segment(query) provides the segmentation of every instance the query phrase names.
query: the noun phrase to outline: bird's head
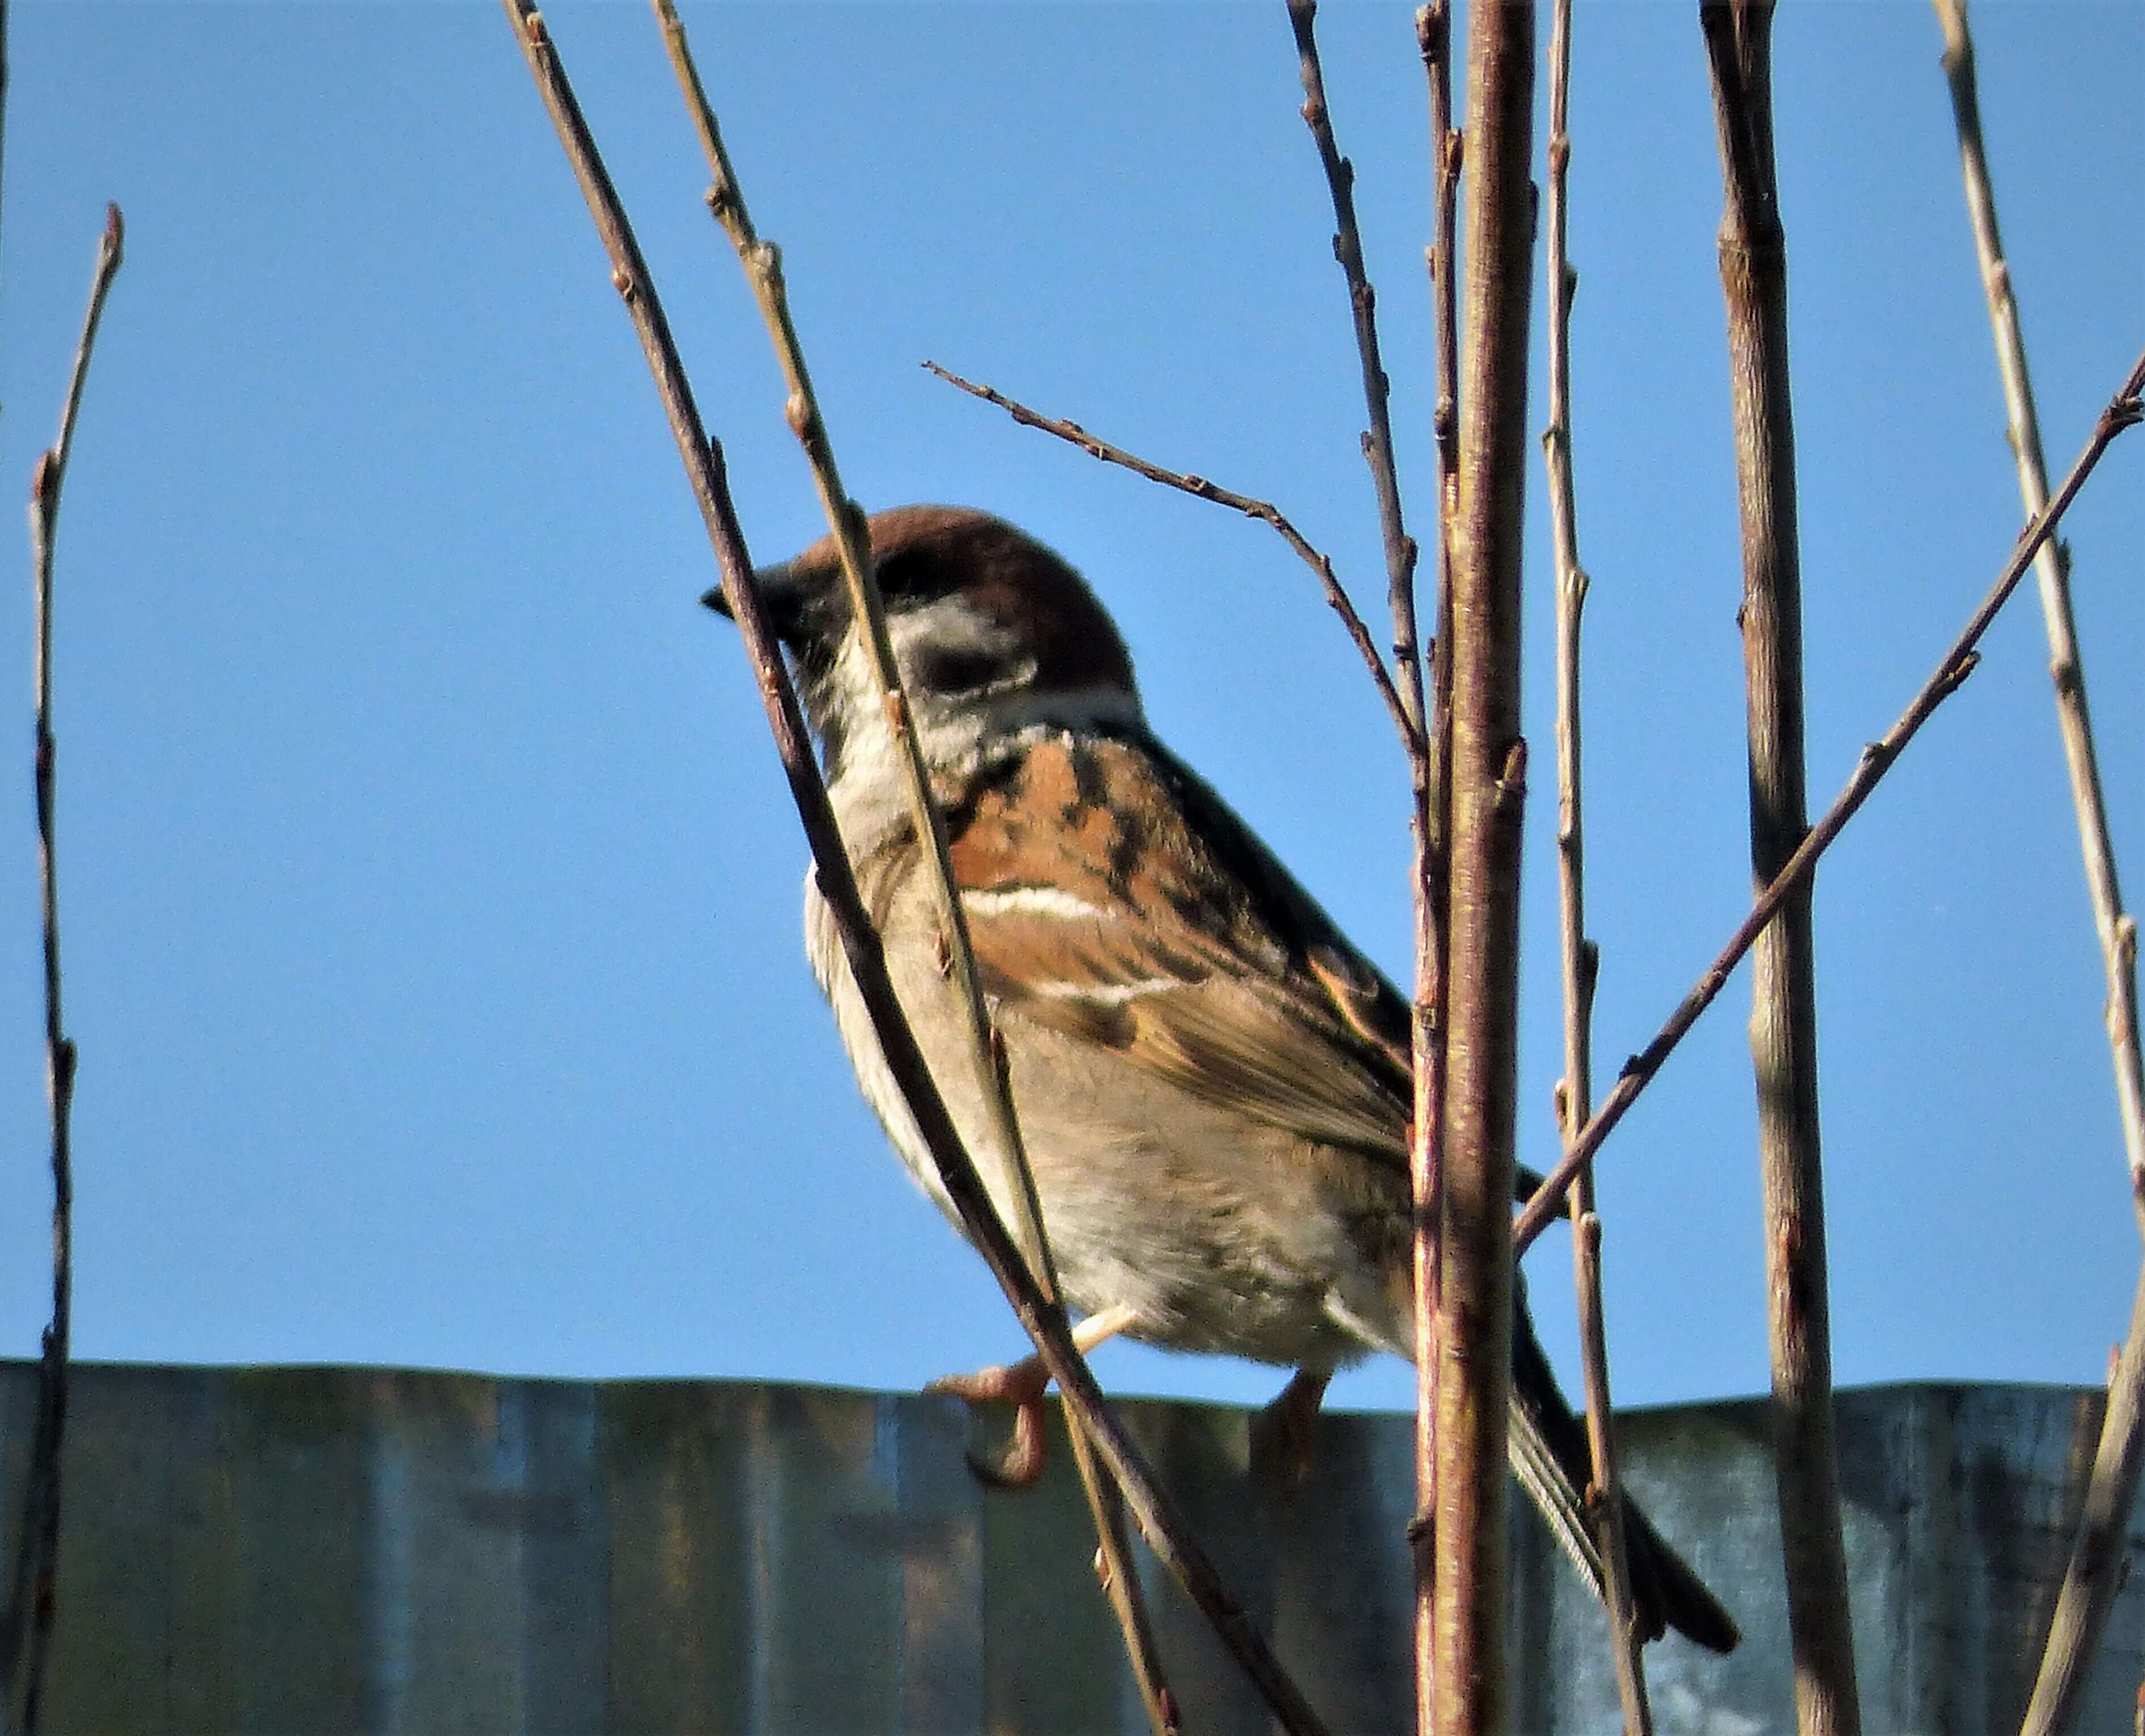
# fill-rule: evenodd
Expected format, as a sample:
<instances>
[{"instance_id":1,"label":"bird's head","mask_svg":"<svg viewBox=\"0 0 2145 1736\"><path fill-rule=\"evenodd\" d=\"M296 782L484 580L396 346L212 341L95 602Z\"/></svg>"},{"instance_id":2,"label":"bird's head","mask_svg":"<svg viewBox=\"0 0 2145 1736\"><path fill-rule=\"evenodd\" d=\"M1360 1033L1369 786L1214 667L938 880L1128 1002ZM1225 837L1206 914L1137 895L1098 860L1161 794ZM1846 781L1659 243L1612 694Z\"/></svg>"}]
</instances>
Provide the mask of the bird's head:
<instances>
[{"instance_id":1,"label":"bird's head","mask_svg":"<svg viewBox=\"0 0 2145 1736\"><path fill-rule=\"evenodd\" d=\"M1036 725L1075 729L1140 724L1142 714L1129 656L1115 625L1082 579L1054 552L1005 521L968 508L914 505L876 514L868 521L872 555L899 672L927 762L935 772L969 771L994 744ZM894 773L881 699L858 636L835 541L828 536L786 562L759 570L754 580L775 631L794 659L808 721L825 745L830 783L854 773ZM733 613L719 588L702 599L721 614Z\"/></svg>"}]
</instances>

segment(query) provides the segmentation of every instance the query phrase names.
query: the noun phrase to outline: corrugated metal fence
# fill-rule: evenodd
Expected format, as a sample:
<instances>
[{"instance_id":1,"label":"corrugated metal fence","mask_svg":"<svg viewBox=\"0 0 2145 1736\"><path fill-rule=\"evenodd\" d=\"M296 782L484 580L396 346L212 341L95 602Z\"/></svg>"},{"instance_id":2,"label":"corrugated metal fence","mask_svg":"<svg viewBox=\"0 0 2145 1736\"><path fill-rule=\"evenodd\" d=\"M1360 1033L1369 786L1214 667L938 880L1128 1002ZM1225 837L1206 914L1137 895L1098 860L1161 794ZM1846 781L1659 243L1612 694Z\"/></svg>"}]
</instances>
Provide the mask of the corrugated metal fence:
<instances>
[{"instance_id":1,"label":"corrugated metal fence","mask_svg":"<svg viewBox=\"0 0 2145 1736\"><path fill-rule=\"evenodd\" d=\"M1043 1487L1026 1495L985 1493L963 1465L966 1414L950 1400L702 1380L582 1383L354 1369L233 1370L87 1365L73 1376L59 1612L47 1726L55 1731L1137 1731L1142 1724L1090 1565L1093 1540L1062 1450ZM1844 1394L1839 1415L1865 1722L1870 1732L2015 1729L2063 1556L2101 1396L2055 1388L1913 1385ZM1128 1420L1229 1578L1336 1731L1406 1730L1410 1421L1402 1416L1328 1416L1312 1482L1286 1490L1250 1470L1247 1412L1157 1401L1127 1405ZM1632 1487L1737 1613L1747 1640L1724 1661L1671 1638L1648 1653L1660 1729L1734 1736L1794 1729L1764 1408L1739 1402L1632 1414L1625 1424ZM1599 1610L1528 1512L1514 1518L1518 1726L1527 1732L1609 1732L1618 1722ZM1150 1575L1165 1659L1192 1732L1264 1730L1260 1707L1180 1596ZM2088 1703L2085 1729L2127 1732L2145 1655L2145 1585L2122 1594ZM0 1363L0 1490L19 1490L32 1414L34 1368Z\"/></svg>"}]
</instances>

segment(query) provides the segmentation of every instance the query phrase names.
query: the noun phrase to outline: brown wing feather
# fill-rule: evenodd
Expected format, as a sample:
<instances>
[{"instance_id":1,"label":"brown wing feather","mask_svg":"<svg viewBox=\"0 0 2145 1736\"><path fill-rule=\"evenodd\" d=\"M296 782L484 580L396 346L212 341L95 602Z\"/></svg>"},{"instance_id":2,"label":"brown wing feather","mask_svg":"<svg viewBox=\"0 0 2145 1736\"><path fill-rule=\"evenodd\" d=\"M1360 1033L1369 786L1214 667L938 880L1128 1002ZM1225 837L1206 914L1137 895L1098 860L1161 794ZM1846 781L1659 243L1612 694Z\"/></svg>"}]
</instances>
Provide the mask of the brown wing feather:
<instances>
[{"instance_id":1,"label":"brown wing feather","mask_svg":"<svg viewBox=\"0 0 2145 1736\"><path fill-rule=\"evenodd\" d=\"M1320 1142L1404 1161L1408 1100L1408 1014L1401 997L1210 788L1150 740L1067 737L1043 741L983 783L948 815L955 871L967 899L972 933L988 991L1026 1019L1111 1045L1183 1088Z\"/></svg>"}]
</instances>

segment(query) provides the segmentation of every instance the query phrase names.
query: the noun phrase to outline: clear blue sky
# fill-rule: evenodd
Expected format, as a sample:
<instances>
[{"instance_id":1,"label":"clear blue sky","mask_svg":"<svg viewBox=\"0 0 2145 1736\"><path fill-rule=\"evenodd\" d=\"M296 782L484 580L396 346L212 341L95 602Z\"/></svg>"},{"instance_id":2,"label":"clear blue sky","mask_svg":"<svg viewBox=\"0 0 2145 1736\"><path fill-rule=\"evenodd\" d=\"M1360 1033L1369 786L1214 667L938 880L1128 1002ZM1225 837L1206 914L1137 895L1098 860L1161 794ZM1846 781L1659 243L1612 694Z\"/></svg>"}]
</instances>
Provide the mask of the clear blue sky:
<instances>
[{"instance_id":1,"label":"clear blue sky","mask_svg":"<svg viewBox=\"0 0 2145 1736\"><path fill-rule=\"evenodd\" d=\"M799 952L804 851L734 636L694 604L713 575L697 515L576 190L496 7L17 4L12 9L0 301L0 475L22 485L50 435L105 200L129 220L67 487L56 634L67 1022L80 1047L76 1345L82 1355L182 1361L371 1361L584 1375L748 1375L896 1388L1021 1347L982 1267L910 1187L856 1095ZM929 380L924 356L989 381L1161 460L1279 500L1339 566L1368 608L1382 593L1346 316L1279 5L694 7L686 15L760 227L784 246L798 312L852 490L873 508L917 499L984 505L1060 548L1122 622L1160 729L1242 809L1363 944L1405 977L1404 794L1386 721L1306 575L1257 526L1105 469ZM2101 987L2033 604L2023 594L1986 659L1825 865L1819 885L1822 1052L1838 1372L1848 1382L1920 1378L2095 1380L2124 1324L2139 1259L2100 1019ZM1715 240L1720 196L1695 7L1689 3L1581 7L1573 102L1576 436L1587 625L1592 928L1604 952L1597 1037L1604 1077L1648 1037L1746 906L1740 585ZM2020 516L1960 192L1936 27L1925 5L1790 7L1775 31L1782 179L1790 249L1814 796L1839 788L1861 745L1897 714L2008 552ZM1984 107L2052 460L2060 471L2145 336L2145 14L2133 4L1985 4L1978 10ZM1620 1395L1633 1402L1759 1390L1767 1364L1741 978L1615 1138L1602 1160L1612 1346ZM757 555L773 560L820 534L759 324L699 197L705 179L646 12L631 4L560 6L551 17L680 338ZM1336 5L1321 17L1336 122L1353 158L1393 381L1405 486L1418 533L1428 532L1425 110L1408 11ZM31 830L27 584L0 586L0 645L16 645L18 799L0 808L0 1347L32 1354L44 1311L46 1173ZM2145 900L2145 434L2119 445L2073 519L2080 615L2122 860ZM1546 525L1530 475L1529 815L1522 1155L1551 1157L1556 1062ZM1264 1399L1267 1370L1114 1349L1101 1367L1119 1388ZM1545 1333L1569 1363L1569 1260L1561 1231L1530 1262ZM1344 1383L1343 1402L1406 1403L1397 1365Z\"/></svg>"}]
</instances>

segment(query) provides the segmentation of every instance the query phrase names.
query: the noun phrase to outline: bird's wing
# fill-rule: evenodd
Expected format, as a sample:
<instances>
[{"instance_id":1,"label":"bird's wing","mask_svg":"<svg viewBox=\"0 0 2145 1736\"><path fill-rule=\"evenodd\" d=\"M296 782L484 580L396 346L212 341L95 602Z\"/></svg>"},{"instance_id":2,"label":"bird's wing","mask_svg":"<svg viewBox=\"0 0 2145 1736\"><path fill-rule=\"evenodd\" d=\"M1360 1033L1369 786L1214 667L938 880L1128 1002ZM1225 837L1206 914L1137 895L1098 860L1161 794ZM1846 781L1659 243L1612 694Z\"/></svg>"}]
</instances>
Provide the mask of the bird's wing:
<instances>
[{"instance_id":1,"label":"bird's wing","mask_svg":"<svg viewBox=\"0 0 2145 1736\"><path fill-rule=\"evenodd\" d=\"M1216 794L1156 744L1130 737L1048 739L998 768L948 814L953 862L985 985L1005 1012L1110 1047L1182 1088L1327 1146L1354 1150L1383 1165L1404 1165L1411 1077L1407 1004ZM1515 1286L1515 1368L1509 1435L1512 1465L1561 1542L1599 1588L1601 1568L1581 1491L1590 1475L1584 1430L1561 1397ZM1671 1624L1715 1651L1732 1650L1739 1638L1731 1616L1627 1499L1626 1536L1640 1620L1653 1635ZM1525 1171L1516 1179L1523 1196L1540 1179Z\"/></svg>"},{"instance_id":2,"label":"bird's wing","mask_svg":"<svg viewBox=\"0 0 2145 1736\"><path fill-rule=\"evenodd\" d=\"M1184 1089L1318 1142L1404 1163L1410 1096L1408 1006L1219 797L1155 743L1129 736L1048 738L993 771L948 814L955 872L987 990L1020 1017L1107 1047Z\"/></svg>"}]
</instances>

